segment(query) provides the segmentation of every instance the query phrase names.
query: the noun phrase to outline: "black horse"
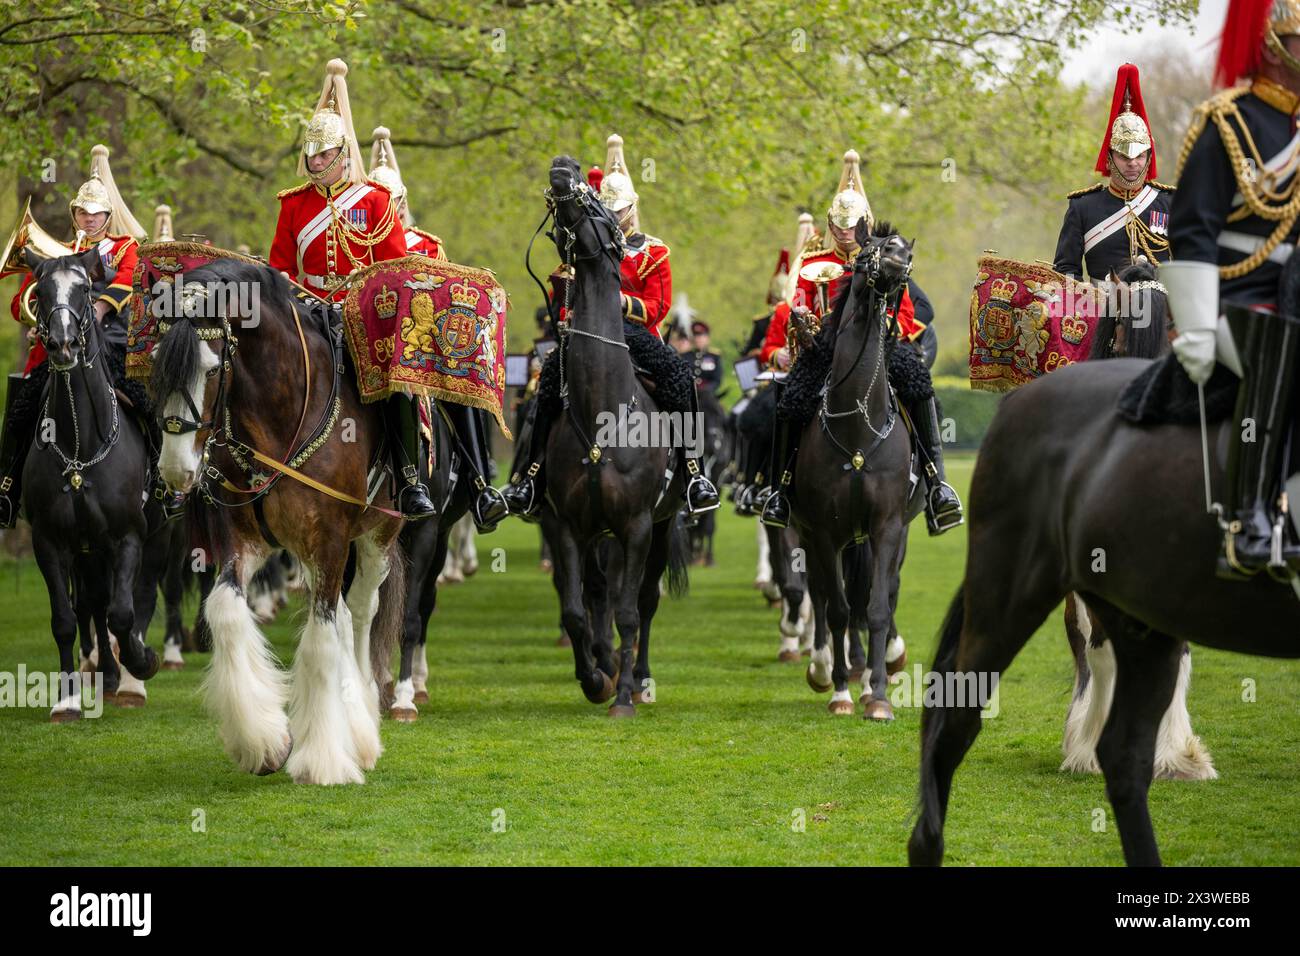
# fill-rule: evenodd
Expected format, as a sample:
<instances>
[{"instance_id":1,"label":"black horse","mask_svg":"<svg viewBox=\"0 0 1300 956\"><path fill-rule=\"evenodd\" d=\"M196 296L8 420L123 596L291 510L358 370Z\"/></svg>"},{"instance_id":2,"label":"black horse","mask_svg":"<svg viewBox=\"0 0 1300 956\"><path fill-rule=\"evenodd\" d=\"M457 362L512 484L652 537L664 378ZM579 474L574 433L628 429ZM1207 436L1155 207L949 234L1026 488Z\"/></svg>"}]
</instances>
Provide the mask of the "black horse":
<instances>
[{"instance_id":1,"label":"black horse","mask_svg":"<svg viewBox=\"0 0 1300 956\"><path fill-rule=\"evenodd\" d=\"M729 418L716 393L706 388L697 390L699 407L703 423L705 453L701 471L718 487L722 486L724 473L728 469L732 456L732 435L729 426ZM713 566L715 562L713 544L716 531L716 511L709 511L701 515L695 525L688 529L693 560L704 566Z\"/></svg>"},{"instance_id":2,"label":"black horse","mask_svg":"<svg viewBox=\"0 0 1300 956\"><path fill-rule=\"evenodd\" d=\"M665 488L664 475L676 451L668 447L604 449L595 440L602 422L622 407L652 416L659 407L635 374L623 336L620 296L621 234L617 223L581 179L579 163L569 157L556 157L551 164L549 198L555 217L554 238L563 260L576 268L568 340L562 359L566 369L567 407L548 437L548 497L560 522L555 555L564 626L573 644L575 670L587 699L601 704L617 694L610 716L633 716L635 699L650 689L649 640L651 623L658 605L660 578L667 569L670 594L684 592L686 547L675 518L682 491L682 476L676 473ZM594 550L606 535L614 540L604 572L620 640L617 662L593 637L583 580L595 564Z\"/></svg>"},{"instance_id":3,"label":"black horse","mask_svg":"<svg viewBox=\"0 0 1300 956\"><path fill-rule=\"evenodd\" d=\"M25 509L32 531L34 553L49 593L52 633L58 645L63 686L51 720L62 722L80 717L80 700L70 682L77 669L74 658L79 619L86 625L97 616L98 656L106 694L116 694L120 678L110 639L117 637L121 663L136 680L148 680L159 670L160 660L143 642L144 632L133 607L136 588L156 588L157 581L137 581L149 528L144 503L149 500L150 458L144 433L120 405L110 370L107 342L93 311L92 285L103 280L103 263L96 248L86 252L33 263L37 332L48 353L49 369L35 441L24 467ZM74 602L73 583L77 581L84 596Z\"/></svg>"},{"instance_id":4,"label":"black horse","mask_svg":"<svg viewBox=\"0 0 1300 956\"><path fill-rule=\"evenodd\" d=\"M912 246L882 224L873 232L863 221L857 228L858 253L847 292L841 294L822 334L834 336L829 375L816 416L803 428L792 485L792 523L807 556L807 578L813 606L816 636L807 678L814 691L835 690L829 708L834 714L852 714L853 704L848 687L855 664L850 655L851 625L865 617L870 640L867 665L871 675L863 684L864 717L887 721L894 717L887 696L886 647L895 636L894 615L908 522L924 507L921 483L910 482L912 448L908 433L901 423L887 368L892 341L886 307L900 293L910 271ZM868 593L864 616L847 595L842 552L869 537L871 546L858 569L856 593Z\"/></svg>"},{"instance_id":5,"label":"black horse","mask_svg":"<svg viewBox=\"0 0 1300 956\"><path fill-rule=\"evenodd\" d=\"M1216 559L1223 534L1206 508L1201 434L1192 390L1192 423L1175 414L1157 425L1138 426L1116 413L1117 395L1154 381L1190 391L1185 377L1170 356L1155 363L1129 358L1069 365L1006 396L984 439L972 480L966 573L943 624L932 670L945 689L996 679L1068 592L1078 593L1104 628L1116 662L1114 697L1096 752L1128 865L1158 865L1160 860L1148 808L1158 727L1175 690L1184 641L1246 653L1292 658L1300 656L1300 603L1291 587L1262 574L1245 581L1228 581L1216 576ZM923 711L918 819L908 846L912 864L933 865L942 862L944 825L953 774L981 729L981 700L946 693ZM1228 415L1209 426L1211 488L1224 488L1224 461L1238 424ZM1296 298L1283 283L1283 314L1293 314ZM1212 407L1218 369L1206 389L1207 406ZM1156 489L1155 495L1116 493L1122 488Z\"/></svg>"}]
</instances>

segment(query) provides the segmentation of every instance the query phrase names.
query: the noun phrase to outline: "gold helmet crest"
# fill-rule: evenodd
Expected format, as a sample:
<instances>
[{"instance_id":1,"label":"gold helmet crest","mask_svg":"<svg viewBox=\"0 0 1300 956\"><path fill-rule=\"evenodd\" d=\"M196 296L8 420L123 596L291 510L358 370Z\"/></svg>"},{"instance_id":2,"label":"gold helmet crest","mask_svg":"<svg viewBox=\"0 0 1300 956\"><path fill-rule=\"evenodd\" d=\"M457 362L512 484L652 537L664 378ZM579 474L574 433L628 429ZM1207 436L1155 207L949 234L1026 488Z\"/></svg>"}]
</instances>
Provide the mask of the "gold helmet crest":
<instances>
[{"instance_id":1,"label":"gold helmet crest","mask_svg":"<svg viewBox=\"0 0 1300 956\"><path fill-rule=\"evenodd\" d=\"M639 199L628 171L623 150L623 138L617 134L611 134L607 140L607 161L599 195L600 201L611 211L617 213L637 203Z\"/></svg>"},{"instance_id":2,"label":"gold helmet crest","mask_svg":"<svg viewBox=\"0 0 1300 956\"><path fill-rule=\"evenodd\" d=\"M157 242L174 240L172 218L170 206L161 203L155 210L155 227L151 238Z\"/></svg>"},{"instance_id":3,"label":"gold helmet crest","mask_svg":"<svg viewBox=\"0 0 1300 956\"><path fill-rule=\"evenodd\" d=\"M851 228L864 218L871 224L873 220L871 209L866 195L861 183L860 156L855 150L850 149L844 153L842 173L838 190L828 210L828 219L834 225L843 229Z\"/></svg>"},{"instance_id":4,"label":"gold helmet crest","mask_svg":"<svg viewBox=\"0 0 1300 956\"><path fill-rule=\"evenodd\" d=\"M339 148L341 152L335 162L346 162L344 180L354 183L363 182L365 174L359 147L353 125L346 81L347 64L338 58L328 61L324 85L315 110L307 125L302 152L299 157L298 174L317 181L328 173L334 164L319 173L311 173L307 166L307 159L326 150Z\"/></svg>"}]
</instances>

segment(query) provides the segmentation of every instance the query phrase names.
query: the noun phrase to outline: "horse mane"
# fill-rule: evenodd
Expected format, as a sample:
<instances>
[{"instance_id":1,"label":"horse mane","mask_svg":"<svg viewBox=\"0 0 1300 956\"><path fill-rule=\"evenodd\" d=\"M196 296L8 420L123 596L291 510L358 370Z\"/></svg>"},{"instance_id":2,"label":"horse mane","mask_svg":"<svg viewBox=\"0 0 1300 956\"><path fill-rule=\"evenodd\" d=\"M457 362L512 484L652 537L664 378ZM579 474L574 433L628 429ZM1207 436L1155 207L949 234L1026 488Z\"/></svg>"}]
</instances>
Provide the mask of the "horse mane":
<instances>
[{"instance_id":1,"label":"horse mane","mask_svg":"<svg viewBox=\"0 0 1300 956\"><path fill-rule=\"evenodd\" d=\"M1113 314L1109 306L1103 311L1094 334L1089 360L1115 357L1110 350L1118 325L1124 327L1126 356L1136 358L1156 358L1169 349L1166 332L1168 307L1167 295L1155 289L1147 288L1131 294L1123 300L1130 304L1139 304L1139 309L1121 309L1119 314ZM1156 280L1156 266L1144 261L1127 266L1118 273L1117 280L1125 285ZM1135 316L1146 319L1140 325L1134 323Z\"/></svg>"}]
</instances>

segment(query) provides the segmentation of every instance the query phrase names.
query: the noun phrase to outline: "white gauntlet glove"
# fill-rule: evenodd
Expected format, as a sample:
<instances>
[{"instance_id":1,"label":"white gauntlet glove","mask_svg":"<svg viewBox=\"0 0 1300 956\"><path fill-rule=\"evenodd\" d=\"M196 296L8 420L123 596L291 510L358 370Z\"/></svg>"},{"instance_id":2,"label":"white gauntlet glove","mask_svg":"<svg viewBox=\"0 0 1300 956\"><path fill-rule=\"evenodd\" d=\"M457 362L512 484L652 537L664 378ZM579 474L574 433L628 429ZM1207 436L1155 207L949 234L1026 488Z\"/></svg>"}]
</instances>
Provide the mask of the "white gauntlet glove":
<instances>
[{"instance_id":1,"label":"white gauntlet glove","mask_svg":"<svg viewBox=\"0 0 1300 956\"><path fill-rule=\"evenodd\" d=\"M1173 350L1191 380L1202 386L1211 377L1216 359L1216 332L1219 322L1219 274L1216 264L1189 260L1160 263L1157 276L1167 290L1172 321L1179 334L1173 341Z\"/></svg>"}]
</instances>

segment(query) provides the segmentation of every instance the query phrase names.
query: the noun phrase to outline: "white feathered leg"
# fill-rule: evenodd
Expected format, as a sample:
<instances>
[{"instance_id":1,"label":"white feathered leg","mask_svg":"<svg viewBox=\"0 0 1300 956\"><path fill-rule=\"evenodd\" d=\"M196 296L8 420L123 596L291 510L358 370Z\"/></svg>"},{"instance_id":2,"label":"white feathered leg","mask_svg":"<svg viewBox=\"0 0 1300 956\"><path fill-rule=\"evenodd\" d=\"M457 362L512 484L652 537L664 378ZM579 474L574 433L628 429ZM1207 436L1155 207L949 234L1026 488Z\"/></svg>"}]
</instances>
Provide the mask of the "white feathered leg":
<instances>
[{"instance_id":1,"label":"white feathered leg","mask_svg":"<svg viewBox=\"0 0 1300 956\"><path fill-rule=\"evenodd\" d=\"M1209 753L1191 727L1187 699L1191 670L1190 651L1185 650L1181 657L1175 691L1169 707L1161 721L1157 735L1154 771L1156 778L1165 779L1200 780L1216 779L1218 775Z\"/></svg>"},{"instance_id":2,"label":"white feathered leg","mask_svg":"<svg viewBox=\"0 0 1300 956\"><path fill-rule=\"evenodd\" d=\"M1072 594L1070 599L1076 602L1076 623L1085 646L1085 661L1091 676L1081 694L1079 689L1080 677L1076 672L1074 689L1067 715L1063 744L1064 760L1061 767L1063 771L1085 773L1101 773L1095 751L1106 722L1113 697L1116 669L1115 656L1108 641L1096 648L1092 647L1092 623L1087 607L1077 594Z\"/></svg>"},{"instance_id":3,"label":"white feathered leg","mask_svg":"<svg viewBox=\"0 0 1300 956\"><path fill-rule=\"evenodd\" d=\"M357 571L349 592L344 613L348 616L349 630L340 629L340 636L350 635L352 647L352 669L347 678L360 690L360 695L350 695L348 700L350 721L362 769L372 770L383 750L380 736L379 689L372 672L370 646L371 632L379 601L378 591L389 572L388 556L368 536L357 541Z\"/></svg>"},{"instance_id":4,"label":"white feathered leg","mask_svg":"<svg viewBox=\"0 0 1300 956\"><path fill-rule=\"evenodd\" d=\"M213 637L213 652L202 687L207 706L218 720L221 738L226 751L241 769L253 772L278 765L289 743L289 725L284 712L285 687L283 675L238 586L223 574L204 604L203 612Z\"/></svg>"},{"instance_id":5,"label":"white feathered leg","mask_svg":"<svg viewBox=\"0 0 1300 956\"><path fill-rule=\"evenodd\" d=\"M758 553L756 575L753 587L760 589L771 582L770 555L770 548L765 526L760 522L756 522Z\"/></svg>"}]
</instances>

